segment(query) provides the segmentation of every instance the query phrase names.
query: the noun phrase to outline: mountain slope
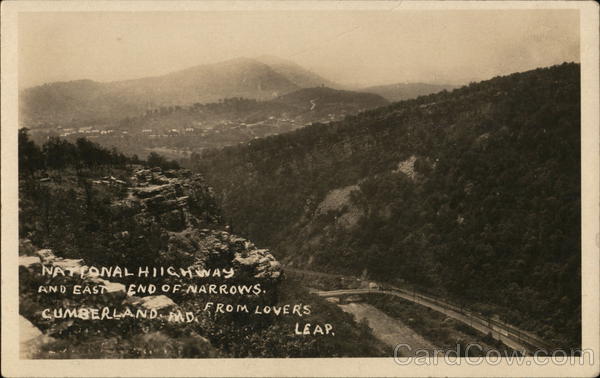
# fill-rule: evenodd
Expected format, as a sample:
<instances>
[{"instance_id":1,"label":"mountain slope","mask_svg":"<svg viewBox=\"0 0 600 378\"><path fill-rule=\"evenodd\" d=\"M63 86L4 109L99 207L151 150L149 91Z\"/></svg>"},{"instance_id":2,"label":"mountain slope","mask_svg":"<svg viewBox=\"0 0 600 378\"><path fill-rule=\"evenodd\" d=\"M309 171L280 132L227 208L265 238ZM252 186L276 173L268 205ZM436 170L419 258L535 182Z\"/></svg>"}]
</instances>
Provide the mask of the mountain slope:
<instances>
[{"instance_id":1,"label":"mountain slope","mask_svg":"<svg viewBox=\"0 0 600 378\"><path fill-rule=\"evenodd\" d=\"M385 105L389 102L379 95L370 93L340 90L324 87L316 87L312 88L306 88L277 97L272 102L282 103L299 107L308 110L315 109L319 107L338 106L349 106L353 105L359 108L366 109Z\"/></svg>"},{"instance_id":2,"label":"mountain slope","mask_svg":"<svg viewBox=\"0 0 600 378\"><path fill-rule=\"evenodd\" d=\"M310 71L291 61L282 59L274 56L264 55L254 58L258 61L267 65L280 74L301 88L308 88L320 86L325 86L338 89L339 85L328 80Z\"/></svg>"},{"instance_id":3,"label":"mountain slope","mask_svg":"<svg viewBox=\"0 0 600 378\"><path fill-rule=\"evenodd\" d=\"M20 124L27 127L52 127L62 123L67 123L81 121L103 121L137 114L145 107L141 98L126 98L122 96L117 96L108 84L95 82L90 80L77 80L79 81L61 82L46 84L21 91L19 100Z\"/></svg>"},{"instance_id":4,"label":"mountain slope","mask_svg":"<svg viewBox=\"0 0 600 378\"><path fill-rule=\"evenodd\" d=\"M277 251L277 257L288 264L309 269L368 276L383 281L408 282L469 305L480 311L496 314L563 347L577 346L580 340L580 183L579 64L563 65L519 73L375 109L333 124L309 126L293 132L218 151L207 152L195 160L196 169L203 171L221 198L224 214L237 231Z\"/></svg>"},{"instance_id":5,"label":"mountain slope","mask_svg":"<svg viewBox=\"0 0 600 378\"><path fill-rule=\"evenodd\" d=\"M100 83L87 80L46 84L21 91L20 96L21 125L30 127L69 123L103 122L138 115L149 108L168 105L183 105L212 102L225 98L238 97L266 100L303 88L327 83L327 81L296 65L279 61L270 66L257 60L245 58L239 58L218 63L197 66L160 76L106 83Z\"/></svg>"},{"instance_id":6,"label":"mountain slope","mask_svg":"<svg viewBox=\"0 0 600 378\"><path fill-rule=\"evenodd\" d=\"M158 104L187 104L212 101L228 97L241 97L257 99L269 99L281 94L298 89L298 86L265 64L246 58L238 58L214 64L197 66L162 76L114 83L110 84L114 91L118 94L133 95L143 95L153 103Z\"/></svg>"},{"instance_id":7,"label":"mountain slope","mask_svg":"<svg viewBox=\"0 0 600 378\"><path fill-rule=\"evenodd\" d=\"M340 90L324 87L316 87L312 88L306 88L280 96L270 102L295 107L295 113L300 114L305 123L309 122L338 120L347 115L353 115L365 110L374 108L388 104L388 101L382 97L375 94L359 92Z\"/></svg>"},{"instance_id":8,"label":"mountain slope","mask_svg":"<svg viewBox=\"0 0 600 378\"><path fill-rule=\"evenodd\" d=\"M406 100L446 90L451 90L457 87L456 86L450 85L430 84L426 83L399 83L395 84L369 87L361 89L363 91L377 94L392 102Z\"/></svg>"}]
</instances>

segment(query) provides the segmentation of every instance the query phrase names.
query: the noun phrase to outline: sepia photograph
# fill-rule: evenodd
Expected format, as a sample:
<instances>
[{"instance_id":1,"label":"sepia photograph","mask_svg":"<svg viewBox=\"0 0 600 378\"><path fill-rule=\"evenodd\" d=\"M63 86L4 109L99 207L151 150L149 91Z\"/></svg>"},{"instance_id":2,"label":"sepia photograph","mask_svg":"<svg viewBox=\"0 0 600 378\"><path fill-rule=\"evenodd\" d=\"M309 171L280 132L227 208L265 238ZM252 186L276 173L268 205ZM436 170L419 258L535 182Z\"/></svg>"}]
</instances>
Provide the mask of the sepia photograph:
<instances>
[{"instance_id":1,"label":"sepia photograph","mask_svg":"<svg viewBox=\"0 0 600 378\"><path fill-rule=\"evenodd\" d=\"M15 362L39 368L35 374L4 365L6 376L79 374L41 368L55 363L113 368L133 363L147 371L111 370L120 376L169 374L220 375L226 372L152 370L153 365L221 363L242 369L230 375L377 375L377 370L320 372L317 362L336 366L361 362L385 365L385 375L455 375L441 365L480 369L478 374L512 375L511 370L484 370L495 365L531 369L525 375L552 374L552 363L573 369L570 376L594 376L598 371L598 38L598 7L591 2L287 2L22 2L3 2L2 237L3 361L10 352ZM309 370L263 370L233 364L238 360L259 364L294 363ZM426 370L406 370L421 363ZM109 371L89 370L96 377Z\"/></svg>"}]
</instances>

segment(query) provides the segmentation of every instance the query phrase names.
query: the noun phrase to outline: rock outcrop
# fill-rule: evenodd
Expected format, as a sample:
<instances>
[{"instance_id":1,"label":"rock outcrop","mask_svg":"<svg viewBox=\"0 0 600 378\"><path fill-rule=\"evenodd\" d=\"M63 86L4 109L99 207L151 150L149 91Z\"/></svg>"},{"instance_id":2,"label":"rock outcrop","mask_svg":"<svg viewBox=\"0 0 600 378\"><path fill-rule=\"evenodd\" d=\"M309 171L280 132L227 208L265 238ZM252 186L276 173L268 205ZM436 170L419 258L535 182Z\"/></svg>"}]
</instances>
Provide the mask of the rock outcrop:
<instances>
[{"instance_id":1,"label":"rock outcrop","mask_svg":"<svg viewBox=\"0 0 600 378\"><path fill-rule=\"evenodd\" d=\"M162 238L166 241L166 247L161 253L160 260L174 262L189 261L192 266L206 268L209 263L230 265L254 278L277 280L281 277L282 267L267 249L258 249L252 242L227 231L228 226L223 225L212 189L199 174L193 174L186 169L163 171L159 168L137 170L131 179L132 185L129 189L129 194L124 200L117 202L114 206L131 211L133 218L138 224L160 230ZM117 237L129 237L128 230L123 230Z\"/></svg>"},{"instance_id":2,"label":"rock outcrop","mask_svg":"<svg viewBox=\"0 0 600 378\"><path fill-rule=\"evenodd\" d=\"M190 171L184 170L176 171L170 170L169 173L163 174L159 167L151 169L140 169L136 171L131 179L133 185L129 190L129 195L126 199L115 204L115 206L137 211L136 218L140 223L156 222L169 231L179 231L191 227L197 227L202 224L215 224L221 222L211 189L204 181L202 176L196 174L192 175Z\"/></svg>"},{"instance_id":3,"label":"rock outcrop","mask_svg":"<svg viewBox=\"0 0 600 378\"><path fill-rule=\"evenodd\" d=\"M131 178L124 197L111 203L110 210L116 215L111 242L99 239L100 246L116 258L111 263L117 265L131 263L130 256L123 256L124 260L119 260L120 248L153 239L146 244L158 250L148 261L145 255L138 258L139 263L149 266L177 266L195 269L234 268L236 280L261 282L272 286L282 278L282 266L267 249L259 249L250 241L229 232L229 227L223 224L211 188L206 184L201 176L186 170L171 170L164 172L158 168L136 170ZM142 295L129 295L125 279L100 277L92 274L62 276L53 278L41 275L42 266L58 268L65 272L80 272L89 266L101 265L92 254L85 258L63 258L59 252L48 248L37 248L29 239L22 239L20 243L19 260L21 295L21 313L23 321L27 323L28 336L22 340L25 358L31 358L43 344L80 330L81 326L77 321L63 319L43 320L39 313L42 306L36 302L41 300L61 306L74 307L95 305L165 312L181 310L180 304L190 308L190 301L178 303L182 298L170 294ZM99 285L105 288L103 294L98 296L60 296L46 298L35 292L36 286L57 282L69 285Z\"/></svg>"}]
</instances>

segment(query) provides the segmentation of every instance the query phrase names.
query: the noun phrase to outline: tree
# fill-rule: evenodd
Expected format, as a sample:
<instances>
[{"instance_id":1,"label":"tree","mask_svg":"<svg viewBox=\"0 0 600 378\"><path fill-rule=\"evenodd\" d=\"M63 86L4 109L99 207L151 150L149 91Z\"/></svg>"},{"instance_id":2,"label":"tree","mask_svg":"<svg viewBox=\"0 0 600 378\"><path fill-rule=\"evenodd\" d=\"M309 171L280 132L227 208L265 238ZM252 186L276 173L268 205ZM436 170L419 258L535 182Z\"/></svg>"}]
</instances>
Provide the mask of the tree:
<instances>
[{"instance_id":1,"label":"tree","mask_svg":"<svg viewBox=\"0 0 600 378\"><path fill-rule=\"evenodd\" d=\"M147 158L147 163L149 167L158 167L165 170L172 169L180 169L179 164L175 161L170 161L161 155L155 152L151 152Z\"/></svg>"},{"instance_id":2,"label":"tree","mask_svg":"<svg viewBox=\"0 0 600 378\"><path fill-rule=\"evenodd\" d=\"M40 149L33 141L29 139L28 128L23 128L18 131L18 154L19 172L30 175L35 171L44 167L44 157Z\"/></svg>"},{"instance_id":3,"label":"tree","mask_svg":"<svg viewBox=\"0 0 600 378\"><path fill-rule=\"evenodd\" d=\"M65 140L61 139L58 137L50 137L47 142L43 146L43 152L45 157L46 167L50 168L59 169L65 168L68 165L74 164L77 160L78 152L74 145Z\"/></svg>"}]
</instances>

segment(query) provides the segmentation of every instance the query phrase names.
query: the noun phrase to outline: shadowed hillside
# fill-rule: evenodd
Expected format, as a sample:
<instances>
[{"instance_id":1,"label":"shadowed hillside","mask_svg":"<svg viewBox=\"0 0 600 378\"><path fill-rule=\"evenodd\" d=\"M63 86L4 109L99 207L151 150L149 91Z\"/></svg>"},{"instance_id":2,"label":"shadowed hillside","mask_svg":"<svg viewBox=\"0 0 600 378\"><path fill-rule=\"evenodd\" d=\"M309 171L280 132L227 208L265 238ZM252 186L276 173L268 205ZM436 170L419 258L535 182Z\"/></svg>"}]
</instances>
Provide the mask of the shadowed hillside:
<instances>
[{"instance_id":1,"label":"shadowed hillside","mask_svg":"<svg viewBox=\"0 0 600 378\"><path fill-rule=\"evenodd\" d=\"M290 265L308 269L368 276L383 281L410 283L467 304L539 334L556 345L569 348L580 343L580 105L579 64L566 64L510 75L368 111L328 125L317 124L289 133L257 140L247 145L206 152L195 157L194 166L214 185L225 215L236 231L276 251L277 257Z\"/></svg>"},{"instance_id":2,"label":"shadowed hillside","mask_svg":"<svg viewBox=\"0 0 600 378\"><path fill-rule=\"evenodd\" d=\"M399 83L397 84L375 86L364 88L361 91L377 94L392 102L412 99L421 96L427 95L445 90L451 90L457 87L456 86L450 85L419 83Z\"/></svg>"}]
</instances>

